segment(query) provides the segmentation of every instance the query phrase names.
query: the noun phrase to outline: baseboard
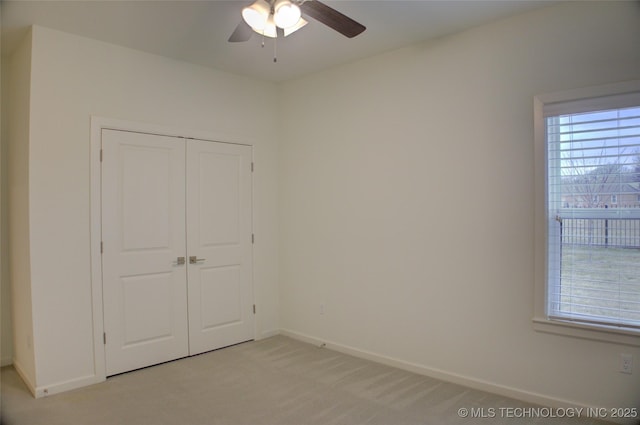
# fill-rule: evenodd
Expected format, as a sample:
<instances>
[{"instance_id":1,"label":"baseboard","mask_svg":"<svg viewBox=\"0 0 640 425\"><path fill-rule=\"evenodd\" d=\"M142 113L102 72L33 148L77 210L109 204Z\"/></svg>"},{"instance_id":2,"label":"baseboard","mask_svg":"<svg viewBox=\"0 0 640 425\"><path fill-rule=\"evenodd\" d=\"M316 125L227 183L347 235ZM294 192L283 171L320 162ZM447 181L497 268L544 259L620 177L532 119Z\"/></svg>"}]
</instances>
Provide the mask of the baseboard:
<instances>
[{"instance_id":1,"label":"baseboard","mask_svg":"<svg viewBox=\"0 0 640 425\"><path fill-rule=\"evenodd\" d=\"M282 332L279 330L271 330L269 331L263 331L258 338L258 340L264 339L275 336L279 335Z\"/></svg>"},{"instance_id":2,"label":"baseboard","mask_svg":"<svg viewBox=\"0 0 640 425\"><path fill-rule=\"evenodd\" d=\"M280 334L300 341L334 350L346 354L394 367L411 372L475 389L534 404L554 408L575 408L592 409L599 408L602 406L591 406L571 401L544 395L494 383L433 368L377 354L372 352L325 340L298 332L285 329L281 329ZM633 421L627 422L621 418L618 423L633 424Z\"/></svg>"},{"instance_id":3,"label":"baseboard","mask_svg":"<svg viewBox=\"0 0 640 425\"><path fill-rule=\"evenodd\" d=\"M35 384L30 380L19 362L14 359L12 363L14 368L25 384L31 393L35 398L36 394Z\"/></svg>"},{"instance_id":4,"label":"baseboard","mask_svg":"<svg viewBox=\"0 0 640 425\"><path fill-rule=\"evenodd\" d=\"M93 375L78 378L46 386L36 386L28 377L19 363L14 360L13 362L13 366L31 393L35 398L39 398L67 391L84 387L105 381L104 378Z\"/></svg>"},{"instance_id":5,"label":"baseboard","mask_svg":"<svg viewBox=\"0 0 640 425\"><path fill-rule=\"evenodd\" d=\"M39 398L48 396L84 387L102 382L103 382L107 379L94 375L90 375L50 385L36 387L35 392L35 398Z\"/></svg>"}]
</instances>

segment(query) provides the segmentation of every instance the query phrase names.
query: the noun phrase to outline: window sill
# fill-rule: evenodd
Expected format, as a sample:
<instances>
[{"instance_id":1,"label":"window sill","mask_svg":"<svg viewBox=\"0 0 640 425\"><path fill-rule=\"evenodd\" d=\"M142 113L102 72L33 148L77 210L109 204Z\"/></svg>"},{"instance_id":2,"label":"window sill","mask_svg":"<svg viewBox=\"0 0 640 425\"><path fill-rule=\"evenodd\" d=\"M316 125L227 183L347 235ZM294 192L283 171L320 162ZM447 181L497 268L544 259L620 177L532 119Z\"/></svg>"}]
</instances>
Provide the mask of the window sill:
<instances>
[{"instance_id":1,"label":"window sill","mask_svg":"<svg viewBox=\"0 0 640 425\"><path fill-rule=\"evenodd\" d=\"M544 318L533 318L533 329L539 332L548 333L578 338L607 342L624 345L635 346L640 346L640 332L636 332L628 330L624 330L612 327L589 325L573 322L557 320L552 320Z\"/></svg>"}]
</instances>

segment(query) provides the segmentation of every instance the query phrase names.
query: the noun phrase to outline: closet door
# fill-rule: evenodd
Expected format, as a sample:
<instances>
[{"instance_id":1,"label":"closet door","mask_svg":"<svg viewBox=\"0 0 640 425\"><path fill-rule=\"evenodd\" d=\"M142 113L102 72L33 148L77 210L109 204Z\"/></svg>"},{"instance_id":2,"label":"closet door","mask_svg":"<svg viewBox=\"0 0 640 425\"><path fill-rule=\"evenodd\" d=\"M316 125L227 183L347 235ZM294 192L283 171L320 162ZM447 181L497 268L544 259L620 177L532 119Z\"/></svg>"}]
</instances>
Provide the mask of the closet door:
<instances>
[{"instance_id":1,"label":"closet door","mask_svg":"<svg viewBox=\"0 0 640 425\"><path fill-rule=\"evenodd\" d=\"M192 140L187 140L187 233L189 317L189 348L192 355L253 339L254 327L252 283L251 184L251 147L247 146Z\"/></svg>"},{"instance_id":2,"label":"closet door","mask_svg":"<svg viewBox=\"0 0 640 425\"><path fill-rule=\"evenodd\" d=\"M182 357L188 356L187 291L185 255L185 139L112 130L102 130L102 191L103 291L106 361L107 376Z\"/></svg>"}]
</instances>

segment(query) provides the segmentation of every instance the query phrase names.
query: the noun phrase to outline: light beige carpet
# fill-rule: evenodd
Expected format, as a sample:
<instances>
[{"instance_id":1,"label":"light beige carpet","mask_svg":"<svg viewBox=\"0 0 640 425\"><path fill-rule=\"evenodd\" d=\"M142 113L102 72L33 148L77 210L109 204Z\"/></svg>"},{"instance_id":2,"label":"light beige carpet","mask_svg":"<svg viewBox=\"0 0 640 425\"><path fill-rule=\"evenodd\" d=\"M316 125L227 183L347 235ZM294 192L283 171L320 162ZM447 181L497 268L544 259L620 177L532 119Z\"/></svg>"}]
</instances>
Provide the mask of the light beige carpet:
<instances>
[{"instance_id":1,"label":"light beige carpet","mask_svg":"<svg viewBox=\"0 0 640 425\"><path fill-rule=\"evenodd\" d=\"M518 418L506 415L505 408L529 408L533 405L448 383L310 345L282 336L255 341L109 378L105 383L35 400L30 394L12 367L2 368L1 409L2 425L125 425L248 425L377 424L384 425L425 424L556 424L591 424L602 423L589 418ZM494 418L461 417L460 409L476 410Z\"/></svg>"}]
</instances>

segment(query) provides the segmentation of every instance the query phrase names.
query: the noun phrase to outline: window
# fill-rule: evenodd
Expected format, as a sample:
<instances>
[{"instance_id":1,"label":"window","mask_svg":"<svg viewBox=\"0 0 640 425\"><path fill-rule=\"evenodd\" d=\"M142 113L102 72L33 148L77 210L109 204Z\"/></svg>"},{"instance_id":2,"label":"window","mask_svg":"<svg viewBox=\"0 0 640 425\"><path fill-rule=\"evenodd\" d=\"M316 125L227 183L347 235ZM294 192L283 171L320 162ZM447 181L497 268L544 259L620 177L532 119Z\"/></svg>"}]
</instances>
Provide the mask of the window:
<instances>
[{"instance_id":1,"label":"window","mask_svg":"<svg viewBox=\"0 0 640 425\"><path fill-rule=\"evenodd\" d=\"M536 305L536 314L539 320L600 331L620 331L633 335L640 335L640 208L637 202L640 192L640 83L636 82L634 90L608 95L599 87L593 96L581 97L574 92L566 96L539 97L536 101L537 115L537 145L542 142L544 159L544 244L540 244L545 252L544 289L536 292L542 295L542 307Z\"/></svg>"}]
</instances>

